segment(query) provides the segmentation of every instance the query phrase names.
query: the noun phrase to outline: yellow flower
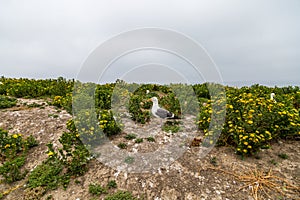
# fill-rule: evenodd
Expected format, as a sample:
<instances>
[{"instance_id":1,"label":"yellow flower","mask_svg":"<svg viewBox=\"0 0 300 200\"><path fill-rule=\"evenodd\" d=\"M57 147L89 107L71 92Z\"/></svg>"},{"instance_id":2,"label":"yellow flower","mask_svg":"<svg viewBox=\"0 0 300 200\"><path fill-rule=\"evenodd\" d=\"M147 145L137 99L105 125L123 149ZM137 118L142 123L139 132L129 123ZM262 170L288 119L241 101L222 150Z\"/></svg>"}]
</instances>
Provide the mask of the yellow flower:
<instances>
[{"instance_id":1,"label":"yellow flower","mask_svg":"<svg viewBox=\"0 0 300 200\"><path fill-rule=\"evenodd\" d=\"M252 109L249 110L250 113L254 113L256 111Z\"/></svg>"},{"instance_id":2,"label":"yellow flower","mask_svg":"<svg viewBox=\"0 0 300 200\"><path fill-rule=\"evenodd\" d=\"M232 105L228 105L228 108L233 109L233 106Z\"/></svg>"},{"instance_id":3,"label":"yellow flower","mask_svg":"<svg viewBox=\"0 0 300 200\"><path fill-rule=\"evenodd\" d=\"M50 156L54 155L54 154L51 150L48 154L48 156Z\"/></svg>"},{"instance_id":4,"label":"yellow flower","mask_svg":"<svg viewBox=\"0 0 300 200\"><path fill-rule=\"evenodd\" d=\"M249 124L253 124L253 121L252 120L248 120L247 124L248 123Z\"/></svg>"},{"instance_id":5,"label":"yellow flower","mask_svg":"<svg viewBox=\"0 0 300 200\"><path fill-rule=\"evenodd\" d=\"M248 142L244 142L244 145L248 145Z\"/></svg>"},{"instance_id":6,"label":"yellow flower","mask_svg":"<svg viewBox=\"0 0 300 200\"><path fill-rule=\"evenodd\" d=\"M244 149L243 152L246 153L247 153L247 149Z\"/></svg>"},{"instance_id":7,"label":"yellow flower","mask_svg":"<svg viewBox=\"0 0 300 200\"><path fill-rule=\"evenodd\" d=\"M254 137L255 136L252 132L250 135L250 137Z\"/></svg>"},{"instance_id":8,"label":"yellow flower","mask_svg":"<svg viewBox=\"0 0 300 200\"><path fill-rule=\"evenodd\" d=\"M241 151L241 149L239 148L237 148L237 151Z\"/></svg>"},{"instance_id":9,"label":"yellow flower","mask_svg":"<svg viewBox=\"0 0 300 200\"><path fill-rule=\"evenodd\" d=\"M296 126L296 124L292 122L289 123L293 126Z\"/></svg>"},{"instance_id":10,"label":"yellow flower","mask_svg":"<svg viewBox=\"0 0 300 200\"><path fill-rule=\"evenodd\" d=\"M253 147L249 145L246 147L250 149Z\"/></svg>"},{"instance_id":11,"label":"yellow flower","mask_svg":"<svg viewBox=\"0 0 300 200\"><path fill-rule=\"evenodd\" d=\"M248 138L248 136L244 136L243 138L244 140Z\"/></svg>"},{"instance_id":12,"label":"yellow flower","mask_svg":"<svg viewBox=\"0 0 300 200\"><path fill-rule=\"evenodd\" d=\"M15 134L14 133L13 138L18 138L18 136L19 135Z\"/></svg>"},{"instance_id":13,"label":"yellow flower","mask_svg":"<svg viewBox=\"0 0 300 200\"><path fill-rule=\"evenodd\" d=\"M10 144L6 144L5 147L5 148L9 148L10 146ZM299 133L300 135L300 132Z\"/></svg>"}]
</instances>

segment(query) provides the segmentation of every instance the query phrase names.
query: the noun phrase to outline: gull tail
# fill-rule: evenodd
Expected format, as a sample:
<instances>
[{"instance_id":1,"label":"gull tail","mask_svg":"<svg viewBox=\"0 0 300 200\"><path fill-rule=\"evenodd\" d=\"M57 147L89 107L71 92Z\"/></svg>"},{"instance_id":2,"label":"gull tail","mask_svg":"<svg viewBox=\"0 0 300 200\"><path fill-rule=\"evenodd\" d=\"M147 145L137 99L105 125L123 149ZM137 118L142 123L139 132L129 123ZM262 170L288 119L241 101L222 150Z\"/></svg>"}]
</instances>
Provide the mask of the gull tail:
<instances>
[{"instance_id":1,"label":"gull tail","mask_svg":"<svg viewBox=\"0 0 300 200\"><path fill-rule=\"evenodd\" d=\"M178 116L173 113L170 113L170 116L166 117L169 119L180 119L182 118Z\"/></svg>"}]
</instances>

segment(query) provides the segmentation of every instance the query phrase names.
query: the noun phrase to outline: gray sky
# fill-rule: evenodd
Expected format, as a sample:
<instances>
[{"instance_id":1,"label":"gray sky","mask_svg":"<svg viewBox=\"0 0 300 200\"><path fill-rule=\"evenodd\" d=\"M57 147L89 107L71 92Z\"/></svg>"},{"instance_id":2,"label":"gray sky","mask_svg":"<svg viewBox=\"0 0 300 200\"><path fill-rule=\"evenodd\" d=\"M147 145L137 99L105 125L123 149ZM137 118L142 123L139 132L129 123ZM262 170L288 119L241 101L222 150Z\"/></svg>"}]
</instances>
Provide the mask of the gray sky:
<instances>
[{"instance_id":1,"label":"gray sky","mask_svg":"<svg viewBox=\"0 0 300 200\"><path fill-rule=\"evenodd\" d=\"M277 84L288 83L300 85L300 0L208 0L182 1L141 0L77 1L73 0L65 1L52 0L47 1L33 0L0 0L0 74L9 77L52 78L60 76L68 78L76 78L82 64L91 52L102 43L116 34L133 29L145 27L157 27L171 29L185 34L200 43L207 51L218 67L224 82L230 82L241 81L246 84L251 83Z\"/></svg>"}]
</instances>

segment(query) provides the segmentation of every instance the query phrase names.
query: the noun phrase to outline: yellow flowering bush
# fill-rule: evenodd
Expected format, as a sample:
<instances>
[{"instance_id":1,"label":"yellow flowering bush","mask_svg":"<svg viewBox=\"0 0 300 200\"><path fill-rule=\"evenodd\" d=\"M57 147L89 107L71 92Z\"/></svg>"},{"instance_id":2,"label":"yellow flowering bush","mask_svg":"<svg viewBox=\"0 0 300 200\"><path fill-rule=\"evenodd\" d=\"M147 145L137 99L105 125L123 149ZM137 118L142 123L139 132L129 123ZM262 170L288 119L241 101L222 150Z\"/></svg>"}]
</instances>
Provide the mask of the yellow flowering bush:
<instances>
[{"instance_id":1,"label":"yellow flowering bush","mask_svg":"<svg viewBox=\"0 0 300 200\"><path fill-rule=\"evenodd\" d=\"M233 145L236 149L237 153L244 155L251 155L257 152L261 148L267 147L271 140L276 140L280 138L293 138L299 135L300 125L299 110L295 108L294 95L296 93L276 95L277 100L271 100L269 96L270 89L262 87L254 86L250 88L245 87L240 89L227 88L226 120L220 137L218 141L218 145ZM211 119L211 114L212 110L210 100L207 105L202 109L198 123L200 129L202 129L207 134Z\"/></svg>"},{"instance_id":2,"label":"yellow flowering bush","mask_svg":"<svg viewBox=\"0 0 300 200\"><path fill-rule=\"evenodd\" d=\"M2 160L2 164L0 167L0 175L2 175L4 179L4 181L9 183L23 179L26 174L26 172L22 172L25 170L21 170L22 167L25 163L27 154L27 150L37 145L37 142L33 136L30 136L25 139L23 138L21 134L8 134L8 132L7 131L0 128L0 159Z\"/></svg>"},{"instance_id":3,"label":"yellow flowering bush","mask_svg":"<svg viewBox=\"0 0 300 200\"><path fill-rule=\"evenodd\" d=\"M99 125L100 127L107 136L115 135L121 132L123 125L120 123L119 123L114 119L112 111L108 110L100 110L99 113L99 118L98 116L99 121Z\"/></svg>"}]
</instances>

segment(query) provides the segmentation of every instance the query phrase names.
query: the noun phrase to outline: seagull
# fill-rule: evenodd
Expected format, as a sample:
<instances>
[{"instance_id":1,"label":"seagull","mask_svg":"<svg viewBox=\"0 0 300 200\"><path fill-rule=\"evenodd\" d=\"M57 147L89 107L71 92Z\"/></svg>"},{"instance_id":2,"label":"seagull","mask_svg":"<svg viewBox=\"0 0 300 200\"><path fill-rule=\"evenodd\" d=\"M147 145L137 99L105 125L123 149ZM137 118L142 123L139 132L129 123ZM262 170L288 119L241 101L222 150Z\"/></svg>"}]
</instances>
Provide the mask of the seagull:
<instances>
[{"instance_id":1,"label":"seagull","mask_svg":"<svg viewBox=\"0 0 300 200\"><path fill-rule=\"evenodd\" d=\"M274 101L276 104L276 100L274 99L275 93L271 93L270 95L270 99Z\"/></svg>"},{"instance_id":2,"label":"seagull","mask_svg":"<svg viewBox=\"0 0 300 200\"><path fill-rule=\"evenodd\" d=\"M173 118L175 117L174 113L172 113L165 109L159 107L158 102L158 101L157 97L152 97L151 100L153 103L151 110L152 113L155 117L163 119L169 118L167 119Z\"/></svg>"}]
</instances>

